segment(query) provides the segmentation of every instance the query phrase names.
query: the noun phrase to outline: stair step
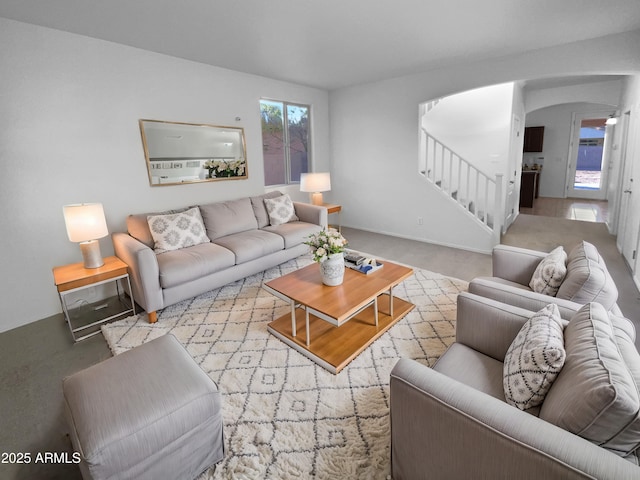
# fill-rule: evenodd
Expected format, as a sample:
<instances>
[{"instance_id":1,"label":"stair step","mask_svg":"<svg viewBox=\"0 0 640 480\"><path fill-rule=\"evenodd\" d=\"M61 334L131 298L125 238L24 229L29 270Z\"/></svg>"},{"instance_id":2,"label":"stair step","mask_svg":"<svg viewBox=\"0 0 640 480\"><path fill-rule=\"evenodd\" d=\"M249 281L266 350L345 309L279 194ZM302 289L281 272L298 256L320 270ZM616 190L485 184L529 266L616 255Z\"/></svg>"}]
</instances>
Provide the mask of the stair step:
<instances>
[{"instance_id":1,"label":"stair step","mask_svg":"<svg viewBox=\"0 0 640 480\"><path fill-rule=\"evenodd\" d=\"M464 201L462 200L457 202L461 207L467 209L480 222L484 223L484 213L481 209L476 216L476 212L475 203L472 201L465 205ZM487 220L487 225L489 228L493 228L493 220L490 214ZM453 200L458 200L458 190L454 190L450 195ZM437 187L444 191L441 180L433 182Z\"/></svg>"}]
</instances>

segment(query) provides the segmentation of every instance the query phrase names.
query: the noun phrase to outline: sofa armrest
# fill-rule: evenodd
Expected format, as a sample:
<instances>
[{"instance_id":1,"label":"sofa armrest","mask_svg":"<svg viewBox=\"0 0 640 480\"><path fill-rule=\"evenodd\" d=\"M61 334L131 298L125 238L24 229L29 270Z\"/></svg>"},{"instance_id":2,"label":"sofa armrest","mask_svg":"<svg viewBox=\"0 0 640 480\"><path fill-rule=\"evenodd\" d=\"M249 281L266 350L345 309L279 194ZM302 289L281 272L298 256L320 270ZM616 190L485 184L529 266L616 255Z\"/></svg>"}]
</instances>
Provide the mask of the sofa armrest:
<instances>
[{"instance_id":1,"label":"sofa armrest","mask_svg":"<svg viewBox=\"0 0 640 480\"><path fill-rule=\"evenodd\" d=\"M494 247L492 254L493 276L501 278L527 286L528 286L537 266L548 253L505 245L498 245Z\"/></svg>"},{"instance_id":2,"label":"sofa armrest","mask_svg":"<svg viewBox=\"0 0 640 480\"><path fill-rule=\"evenodd\" d=\"M569 432L448 377L412 360L401 358L391 372L390 387L391 461L393 480L439 478L536 479L545 478L579 479L596 478L604 480L638 478L640 467Z\"/></svg>"},{"instance_id":3,"label":"sofa armrest","mask_svg":"<svg viewBox=\"0 0 640 480\"><path fill-rule=\"evenodd\" d=\"M117 232L112 235L115 254L128 265L133 292L133 297L140 306L144 308L147 313L153 312L164 307L163 296L159 278L159 269L155 252L150 248L127 233Z\"/></svg>"},{"instance_id":4,"label":"sofa armrest","mask_svg":"<svg viewBox=\"0 0 640 480\"><path fill-rule=\"evenodd\" d=\"M318 225L326 229L328 225L328 215L327 210L325 207L299 202L293 202L296 215L301 221Z\"/></svg>"},{"instance_id":5,"label":"sofa armrest","mask_svg":"<svg viewBox=\"0 0 640 480\"><path fill-rule=\"evenodd\" d=\"M502 362L510 345L522 327L534 312L503 303L466 292L462 292L458 295L457 302L456 341L488 356Z\"/></svg>"},{"instance_id":6,"label":"sofa armrest","mask_svg":"<svg viewBox=\"0 0 640 480\"><path fill-rule=\"evenodd\" d=\"M530 290L519 288L490 277L479 277L472 280L469 284L468 291L475 294L532 311L536 312L543 308L547 305L553 303L557 305L562 318L569 321L573 316L583 305L567 300L534 292Z\"/></svg>"}]
</instances>

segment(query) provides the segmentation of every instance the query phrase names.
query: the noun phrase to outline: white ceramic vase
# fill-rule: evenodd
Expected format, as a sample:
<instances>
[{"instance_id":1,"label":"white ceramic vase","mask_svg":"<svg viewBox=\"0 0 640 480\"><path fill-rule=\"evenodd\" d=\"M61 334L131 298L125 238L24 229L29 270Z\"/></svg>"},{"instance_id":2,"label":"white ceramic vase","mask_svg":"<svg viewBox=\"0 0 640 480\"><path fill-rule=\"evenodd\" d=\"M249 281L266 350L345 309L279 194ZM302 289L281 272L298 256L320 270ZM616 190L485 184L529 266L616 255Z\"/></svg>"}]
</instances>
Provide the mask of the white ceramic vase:
<instances>
[{"instance_id":1,"label":"white ceramic vase","mask_svg":"<svg viewBox=\"0 0 640 480\"><path fill-rule=\"evenodd\" d=\"M343 252L329 255L327 259L320 263L320 268L323 284L330 286L337 286L343 283L345 268L344 257Z\"/></svg>"}]
</instances>

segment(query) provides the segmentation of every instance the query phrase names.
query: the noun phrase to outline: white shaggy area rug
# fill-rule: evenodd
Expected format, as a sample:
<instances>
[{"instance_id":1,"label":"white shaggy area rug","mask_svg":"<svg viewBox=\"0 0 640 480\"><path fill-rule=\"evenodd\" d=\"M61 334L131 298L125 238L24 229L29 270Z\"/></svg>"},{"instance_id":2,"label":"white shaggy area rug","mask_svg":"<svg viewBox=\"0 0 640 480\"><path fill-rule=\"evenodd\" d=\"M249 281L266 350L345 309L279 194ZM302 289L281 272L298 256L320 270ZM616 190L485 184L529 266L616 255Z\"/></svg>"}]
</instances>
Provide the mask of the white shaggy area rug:
<instances>
[{"instance_id":1,"label":"white shaggy area rug","mask_svg":"<svg viewBox=\"0 0 640 480\"><path fill-rule=\"evenodd\" d=\"M186 348L199 365L217 384L222 394L226 455L223 461L203 474L200 479L209 479L386 479L390 473L389 374L400 357L409 357L431 366L454 339L457 294L467 288L466 282L416 268L414 275L394 289L394 294L415 304L416 308L369 347L337 375L332 374L289 347L267 332L267 323L288 312L289 305L261 289L261 284L311 263L311 256L303 256L261 273L159 311L157 324L149 325L145 314L102 326L103 333L113 353L117 354L165 334L173 334Z\"/></svg>"}]
</instances>

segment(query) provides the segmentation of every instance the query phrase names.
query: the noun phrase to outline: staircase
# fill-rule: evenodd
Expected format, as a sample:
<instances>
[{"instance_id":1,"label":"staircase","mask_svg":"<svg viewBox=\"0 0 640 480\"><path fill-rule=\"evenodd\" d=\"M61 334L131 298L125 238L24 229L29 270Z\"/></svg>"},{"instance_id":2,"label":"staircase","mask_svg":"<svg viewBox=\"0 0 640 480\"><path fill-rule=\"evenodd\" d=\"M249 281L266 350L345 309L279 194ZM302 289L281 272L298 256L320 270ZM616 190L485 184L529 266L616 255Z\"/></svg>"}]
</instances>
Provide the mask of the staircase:
<instances>
[{"instance_id":1,"label":"staircase","mask_svg":"<svg viewBox=\"0 0 640 480\"><path fill-rule=\"evenodd\" d=\"M500 240L502 217L503 189L502 174L496 174L493 178L481 171L430 134L425 129L421 127L421 146L420 173L424 179L455 203L468 214L469 218L491 234L496 245Z\"/></svg>"}]
</instances>

